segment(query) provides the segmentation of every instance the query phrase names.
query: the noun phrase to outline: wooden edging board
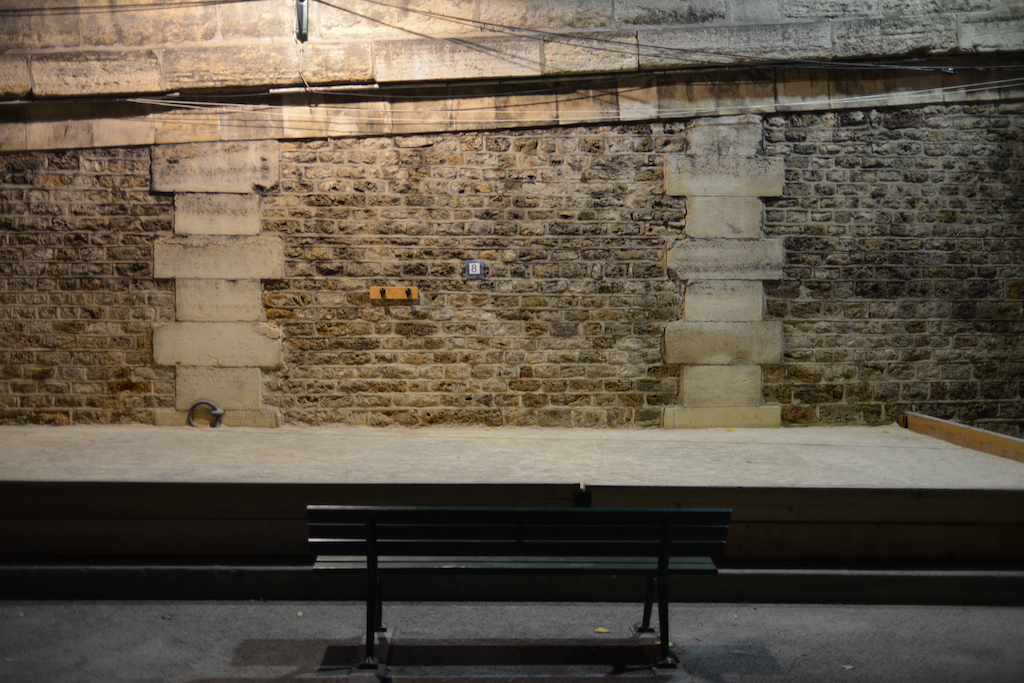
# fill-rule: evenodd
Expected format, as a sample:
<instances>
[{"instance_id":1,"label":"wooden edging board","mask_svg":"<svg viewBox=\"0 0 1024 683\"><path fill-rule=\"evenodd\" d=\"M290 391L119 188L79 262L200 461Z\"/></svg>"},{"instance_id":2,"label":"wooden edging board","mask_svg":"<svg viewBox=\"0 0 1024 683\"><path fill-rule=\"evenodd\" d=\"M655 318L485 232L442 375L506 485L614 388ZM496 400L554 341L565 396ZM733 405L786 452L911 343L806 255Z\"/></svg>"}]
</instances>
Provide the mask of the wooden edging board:
<instances>
[{"instance_id":1,"label":"wooden edging board","mask_svg":"<svg viewBox=\"0 0 1024 683\"><path fill-rule=\"evenodd\" d=\"M916 413L906 413L898 416L898 424L902 427L914 432L937 438L958 445L998 456L1024 462L1024 440Z\"/></svg>"}]
</instances>

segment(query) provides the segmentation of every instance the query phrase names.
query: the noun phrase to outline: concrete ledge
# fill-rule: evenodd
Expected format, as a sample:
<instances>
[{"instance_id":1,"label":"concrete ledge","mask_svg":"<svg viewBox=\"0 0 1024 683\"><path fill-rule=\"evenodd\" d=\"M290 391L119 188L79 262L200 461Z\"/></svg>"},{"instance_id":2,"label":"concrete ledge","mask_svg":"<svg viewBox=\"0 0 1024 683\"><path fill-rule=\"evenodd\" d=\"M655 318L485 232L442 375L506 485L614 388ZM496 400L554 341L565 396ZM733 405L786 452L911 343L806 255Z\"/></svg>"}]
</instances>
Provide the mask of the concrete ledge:
<instances>
[{"instance_id":1,"label":"concrete ledge","mask_svg":"<svg viewBox=\"0 0 1024 683\"><path fill-rule=\"evenodd\" d=\"M732 239L680 239L668 250L667 261L668 272L675 278L681 280L778 280L783 278L784 246L783 240L767 239L744 240Z\"/></svg>"},{"instance_id":2,"label":"concrete ledge","mask_svg":"<svg viewBox=\"0 0 1024 683\"><path fill-rule=\"evenodd\" d=\"M677 321L667 324L665 335L665 362L671 364L704 365L728 365L740 358L754 364L776 364L781 362L782 344L782 322L699 322Z\"/></svg>"},{"instance_id":3,"label":"concrete ledge","mask_svg":"<svg viewBox=\"0 0 1024 683\"><path fill-rule=\"evenodd\" d=\"M701 407L667 406L663 414L662 427L666 429L740 428L772 428L779 427L781 423L781 406L741 407Z\"/></svg>"},{"instance_id":4,"label":"concrete ledge","mask_svg":"<svg viewBox=\"0 0 1024 683\"><path fill-rule=\"evenodd\" d=\"M222 421L222 427L230 428L235 427L268 428L277 428L281 426L281 417L278 411L273 408L245 411L224 409L221 405L216 404L225 411ZM157 409L154 413L155 425L162 427L187 427L187 411L179 411L167 409ZM209 413L200 414L197 409L194 420L201 430L209 421Z\"/></svg>"},{"instance_id":5,"label":"concrete ledge","mask_svg":"<svg viewBox=\"0 0 1024 683\"><path fill-rule=\"evenodd\" d=\"M760 365L712 365L710 366L685 366L682 370L682 377L680 395L682 406L686 408L719 407L760 407L763 401L761 384L762 376Z\"/></svg>"},{"instance_id":6,"label":"concrete ledge","mask_svg":"<svg viewBox=\"0 0 1024 683\"><path fill-rule=\"evenodd\" d=\"M284 251L283 240L273 233L254 236L189 236L158 239L154 244L154 277L159 278L254 280L284 278Z\"/></svg>"},{"instance_id":7,"label":"concrete ledge","mask_svg":"<svg viewBox=\"0 0 1024 683\"><path fill-rule=\"evenodd\" d=\"M693 157L682 155L675 155L667 157L665 172L665 192L671 196L734 197L773 197L782 195L784 181L783 160L778 158L714 156Z\"/></svg>"},{"instance_id":8,"label":"concrete ledge","mask_svg":"<svg viewBox=\"0 0 1024 683\"><path fill-rule=\"evenodd\" d=\"M243 193L251 192L258 187L269 187L279 183L279 143L273 139L255 142L217 142L206 144L183 144L160 146L152 150L152 190L158 192Z\"/></svg>"},{"instance_id":9,"label":"concrete ledge","mask_svg":"<svg viewBox=\"0 0 1024 683\"><path fill-rule=\"evenodd\" d=\"M262 323L208 322L181 322L153 326L153 351L155 364L165 366L181 365L186 366L247 368L258 367L279 367L282 361L281 331Z\"/></svg>"}]
</instances>

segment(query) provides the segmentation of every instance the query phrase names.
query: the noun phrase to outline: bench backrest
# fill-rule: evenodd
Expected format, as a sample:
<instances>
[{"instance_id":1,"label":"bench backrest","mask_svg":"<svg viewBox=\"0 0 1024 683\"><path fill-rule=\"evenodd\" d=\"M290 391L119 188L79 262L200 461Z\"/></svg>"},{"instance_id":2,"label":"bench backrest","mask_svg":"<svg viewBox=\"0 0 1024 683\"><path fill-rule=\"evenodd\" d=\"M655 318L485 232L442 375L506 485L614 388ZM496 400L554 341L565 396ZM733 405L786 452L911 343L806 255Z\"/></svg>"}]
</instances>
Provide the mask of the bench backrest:
<instances>
[{"instance_id":1,"label":"bench backrest","mask_svg":"<svg viewBox=\"0 0 1024 683\"><path fill-rule=\"evenodd\" d=\"M576 508L446 508L362 507L313 505L307 507L310 549L313 554L341 556L570 557L721 557L724 551L731 509L614 509Z\"/></svg>"}]
</instances>

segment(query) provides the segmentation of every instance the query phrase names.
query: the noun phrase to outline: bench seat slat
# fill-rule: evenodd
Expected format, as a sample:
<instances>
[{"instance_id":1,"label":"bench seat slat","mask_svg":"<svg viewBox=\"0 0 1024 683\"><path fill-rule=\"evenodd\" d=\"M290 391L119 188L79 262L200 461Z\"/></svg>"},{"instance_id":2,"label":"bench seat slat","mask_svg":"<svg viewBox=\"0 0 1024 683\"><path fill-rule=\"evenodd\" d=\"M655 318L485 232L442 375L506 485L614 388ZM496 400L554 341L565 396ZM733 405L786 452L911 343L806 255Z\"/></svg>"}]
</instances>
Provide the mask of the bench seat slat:
<instances>
[{"instance_id":1,"label":"bench seat slat","mask_svg":"<svg viewBox=\"0 0 1024 683\"><path fill-rule=\"evenodd\" d=\"M583 557L568 558L499 556L487 558L437 557L393 557L385 556L378 559L378 571L389 573L442 573L449 571L483 573L531 572L548 574L555 573L649 574L657 571L657 558ZM689 557L671 559L668 570L673 573L700 574L717 574L717 568L710 558ZM354 571L366 571L367 560L353 557L320 555L314 564L314 569Z\"/></svg>"},{"instance_id":2,"label":"bench seat slat","mask_svg":"<svg viewBox=\"0 0 1024 683\"><path fill-rule=\"evenodd\" d=\"M597 525L593 526L537 525L503 525L499 526L469 525L388 524L376 524L375 530L376 539L431 540L496 540L579 541L660 541L662 534L661 526L619 526ZM310 523L309 536L320 538L350 539L365 538L366 524ZM725 537L728 527L724 525L676 525L671 528L670 540L718 540Z\"/></svg>"},{"instance_id":3,"label":"bench seat slat","mask_svg":"<svg viewBox=\"0 0 1024 683\"><path fill-rule=\"evenodd\" d=\"M420 556L425 555L478 556L587 556L610 555L625 557L656 557L659 553L660 544L653 542L526 542L522 543L507 541L405 541L377 540L376 551L380 555ZM367 546L364 541L336 541L328 539L310 539L311 554L350 555L366 555ZM668 553L673 556L701 556L720 557L724 551L725 541L672 542Z\"/></svg>"},{"instance_id":4,"label":"bench seat slat","mask_svg":"<svg viewBox=\"0 0 1024 683\"><path fill-rule=\"evenodd\" d=\"M686 523L692 525L715 524L729 524L731 509L617 509L559 508L512 509L506 508L400 508L376 507L371 510L353 506L325 506L311 505L306 508L310 523L364 523L372 517L377 524L408 524L412 518L418 523L433 525L451 524L456 525L478 524L487 525L503 524L570 525L588 526L593 525L660 525L665 516L686 518Z\"/></svg>"}]
</instances>

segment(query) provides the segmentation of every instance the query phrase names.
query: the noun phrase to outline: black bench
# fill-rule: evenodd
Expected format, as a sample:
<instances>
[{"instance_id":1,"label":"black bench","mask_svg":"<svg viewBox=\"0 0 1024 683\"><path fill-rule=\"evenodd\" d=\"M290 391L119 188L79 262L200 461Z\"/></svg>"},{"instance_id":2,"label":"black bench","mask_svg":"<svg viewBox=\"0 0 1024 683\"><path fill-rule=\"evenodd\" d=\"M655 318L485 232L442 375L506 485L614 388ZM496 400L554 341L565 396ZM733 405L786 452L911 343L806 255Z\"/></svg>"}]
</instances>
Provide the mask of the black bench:
<instances>
[{"instance_id":1,"label":"black bench","mask_svg":"<svg viewBox=\"0 0 1024 683\"><path fill-rule=\"evenodd\" d=\"M314 569L367 572L366 657L360 668L378 668L373 649L375 633L386 630L382 622L382 579L385 575L446 572L505 574L624 574L646 576L646 596L640 632L649 632L653 600L657 594L661 649L659 667L670 668L677 664L669 648L668 574L713 574L718 571L711 558L723 555L732 510L720 509L483 508L359 507L324 505L307 506L310 552L317 557Z\"/></svg>"}]
</instances>

